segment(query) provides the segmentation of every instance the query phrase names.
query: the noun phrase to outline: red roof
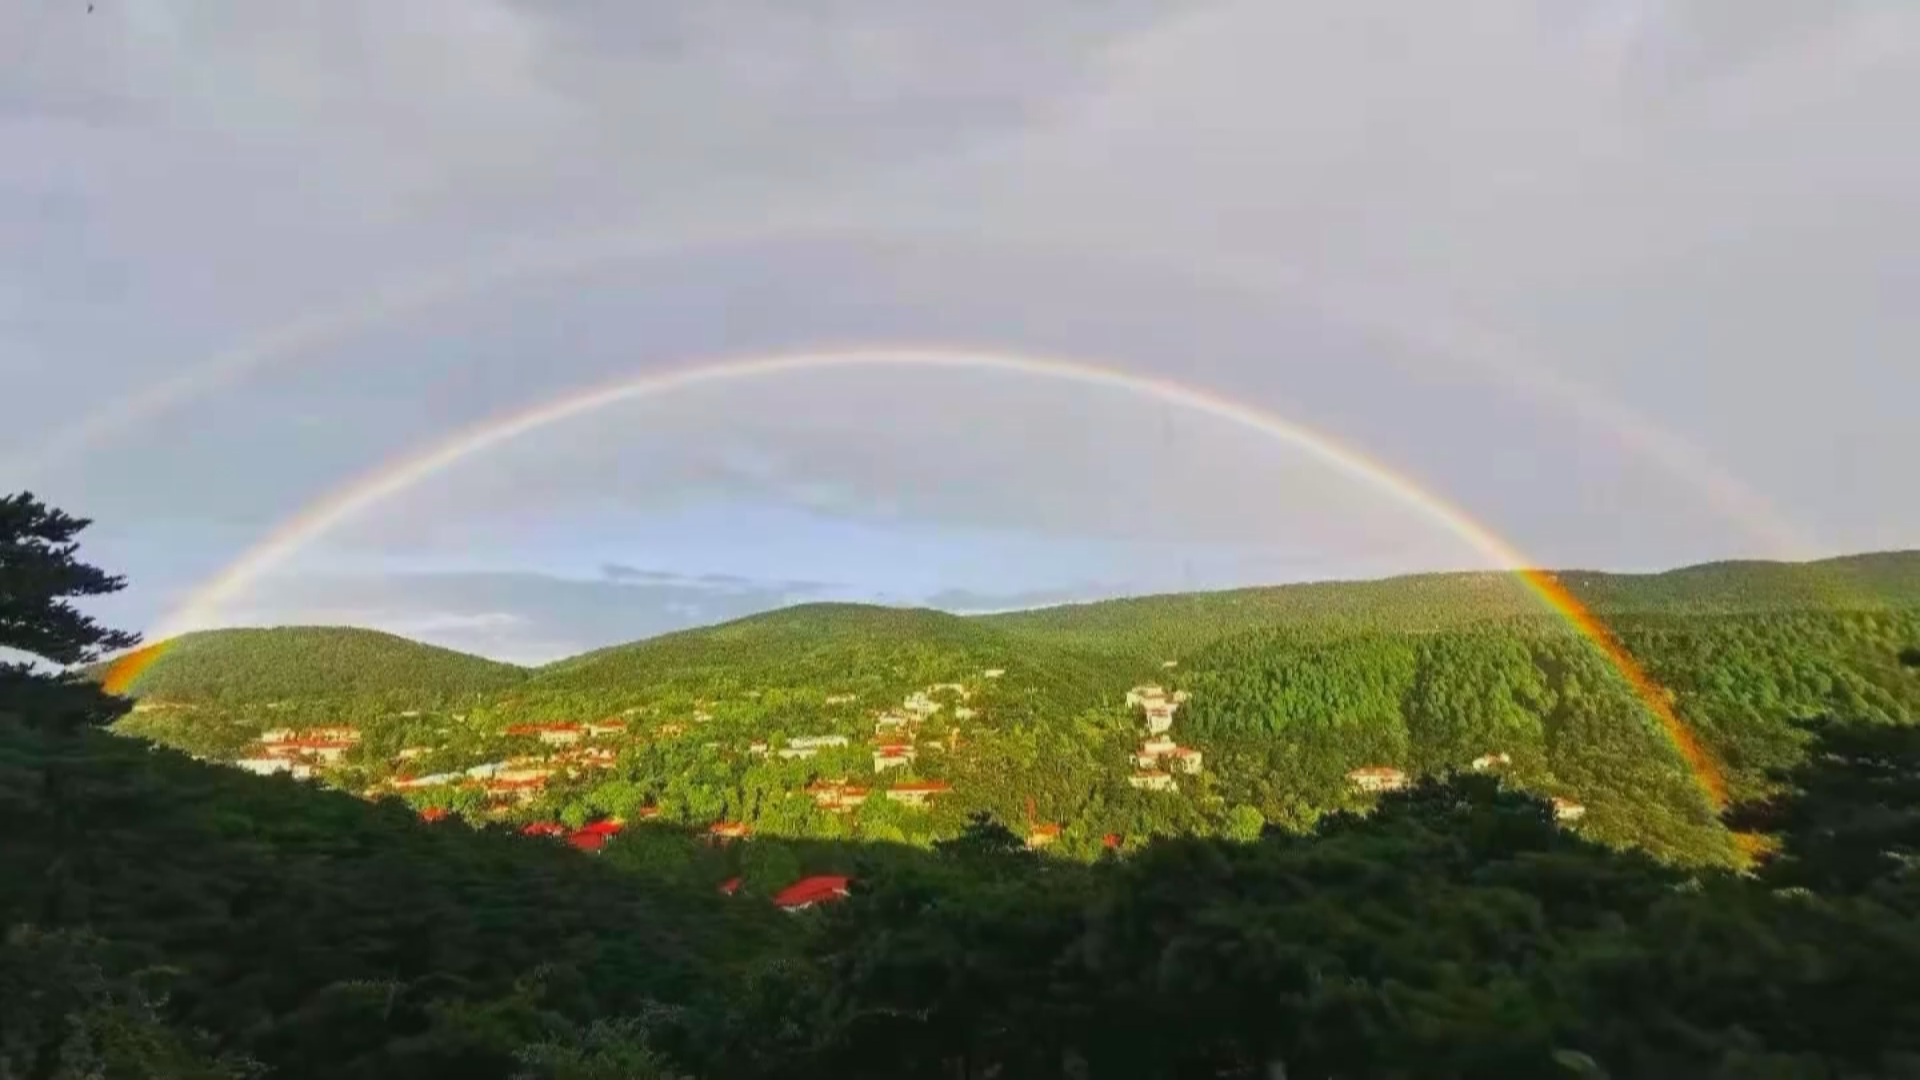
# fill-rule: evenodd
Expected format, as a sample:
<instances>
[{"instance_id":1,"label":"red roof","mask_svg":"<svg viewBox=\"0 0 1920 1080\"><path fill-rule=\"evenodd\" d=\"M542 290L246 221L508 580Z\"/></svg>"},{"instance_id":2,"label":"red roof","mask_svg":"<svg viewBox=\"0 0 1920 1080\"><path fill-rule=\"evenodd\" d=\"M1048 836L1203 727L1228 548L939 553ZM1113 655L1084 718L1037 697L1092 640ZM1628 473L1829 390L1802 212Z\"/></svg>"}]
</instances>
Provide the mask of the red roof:
<instances>
[{"instance_id":1,"label":"red roof","mask_svg":"<svg viewBox=\"0 0 1920 1080\"><path fill-rule=\"evenodd\" d=\"M1103 835L1103 844L1109 848L1118 848L1122 841L1120 834L1110 832Z\"/></svg>"},{"instance_id":2,"label":"red roof","mask_svg":"<svg viewBox=\"0 0 1920 1080\"><path fill-rule=\"evenodd\" d=\"M605 834L581 830L573 832L567 835L566 842L580 850L588 852L596 852L605 846L609 837Z\"/></svg>"},{"instance_id":3,"label":"red roof","mask_svg":"<svg viewBox=\"0 0 1920 1080\"><path fill-rule=\"evenodd\" d=\"M773 901L777 906L791 908L840 898L847 895L850 878L836 875L821 875L805 878L789 886L774 896Z\"/></svg>"},{"instance_id":4,"label":"red roof","mask_svg":"<svg viewBox=\"0 0 1920 1080\"><path fill-rule=\"evenodd\" d=\"M523 835L534 836L555 836L565 834L568 830L562 823L553 821L540 821L528 824L521 830Z\"/></svg>"},{"instance_id":5,"label":"red roof","mask_svg":"<svg viewBox=\"0 0 1920 1080\"><path fill-rule=\"evenodd\" d=\"M624 823L616 819L604 819L581 826L580 833L594 833L602 835L611 835L619 833L624 828Z\"/></svg>"},{"instance_id":6,"label":"red roof","mask_svg":"<svg viewBox=\"0 0 1920 1080\"><path fill-rule=\"evenodd\" d=\"M436 821L444 819L449 815L450 811L443 807L431 806L423 808L419 811L420 817L428 821Z\"/></svg>"},{"instance_id":7,"label":"red roof","mask_svg":"<svg viewBox=\"0 0 1920 1080\"><path fill-rule=\"evenodd\" d=\"M726 895L734 895L738 890L743 882L741 877L736 876L726 880L719 885L719 891Z\"/></svg>"},{"instance_id":8,"label":"red roof","mask_svg":"<svg viewBox=\"0 0 1920 1080\"><path fill-rule=\"evenodd\" d=\"M545 723L527 723L511 725L506 730L507 735L520 735L535 734L545 731L577 731L581 729L581 724L570 722L549 722Z\"/></svg>"},{"instance_id":9,"label":"red roof","mask_svg":"<svg viewBox=\"0 0 1920 1080\"><path fill-rule=\"evenodd\" d=\"M656 817L659 813L659 808L654 805L648 805L640 808L637 815L643 818L651 818Z\"/></svg>"},{"instance_id":10,"label":"red roof","mask_svg":"<svg viewBox=\"0 0 1920 1080\"><path fill-rule=\"evenodd\" d=\"M714 835L723 836L745 836L753 830L749 824L742 822L723 822L715 822L710 828L710 832Z\"/></svg>"}]
</instances>

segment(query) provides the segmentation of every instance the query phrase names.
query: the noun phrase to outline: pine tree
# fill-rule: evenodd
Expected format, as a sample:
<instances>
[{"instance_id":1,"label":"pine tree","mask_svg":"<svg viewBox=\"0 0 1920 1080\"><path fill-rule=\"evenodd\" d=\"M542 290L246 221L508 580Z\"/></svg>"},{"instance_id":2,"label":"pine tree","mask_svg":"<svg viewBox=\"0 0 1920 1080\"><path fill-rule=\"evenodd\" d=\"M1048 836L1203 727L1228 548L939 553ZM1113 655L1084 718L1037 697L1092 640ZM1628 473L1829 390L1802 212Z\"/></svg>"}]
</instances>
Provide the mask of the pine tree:
<instances>
[{"instance_id":1,"label":"pine tree","mask_svg":"<svg viewBox=\"0 0 1920 1080\"><path fill-rule=\"evenodd\" d=\"M99 660L106 653L132 647L140 641L138 635L106 628L71 605L72 598L110 595L124 587L124 579L78 560L76 536L92 523L43 504L29 492L0 497L0 649L43 662L0 662L0 713L11 713L40 724L106 723L124 713L128 703L103 692L76 669ZM45 664L59 665L64 671L46 671Z\"/></svg>"}]
</instances>

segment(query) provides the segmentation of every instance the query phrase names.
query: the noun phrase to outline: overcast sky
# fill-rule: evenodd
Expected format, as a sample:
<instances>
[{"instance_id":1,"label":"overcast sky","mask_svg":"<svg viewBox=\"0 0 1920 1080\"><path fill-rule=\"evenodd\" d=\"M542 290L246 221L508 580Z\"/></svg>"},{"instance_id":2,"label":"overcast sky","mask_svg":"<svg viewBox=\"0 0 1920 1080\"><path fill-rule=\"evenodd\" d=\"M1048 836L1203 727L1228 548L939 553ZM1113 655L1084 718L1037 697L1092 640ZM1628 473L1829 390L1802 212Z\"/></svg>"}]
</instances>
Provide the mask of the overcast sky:
<instances>
[{"instance_id":1,"label":"overcast sky","mask_svg":"<svg viewBox=\"0 0 1920 1080\"><path fill-rule=\"evenodd\" d=\"M1061 357L1186 385L1310 428L1402 472L1542 564L1619 569L1920 546L1920 119L1920 6L1904 0L1480 0L1476 3L1111 0L592 2L585 0L0 0L0 490L28 489L97 521L88 551L133 581L101 614L149 630L208 578L314 499L456 431L599 383L754 353L907 343ZM219 611L221 622L369 624L510 659L533 660L806 599L870 599L978 611L1118 594L1486 565L1488 556L1419 510L1261 435L1133 392L1000 372L863 368L721 383L614 405L475 454L326 533Z\"/></svg>"}]
</instances>

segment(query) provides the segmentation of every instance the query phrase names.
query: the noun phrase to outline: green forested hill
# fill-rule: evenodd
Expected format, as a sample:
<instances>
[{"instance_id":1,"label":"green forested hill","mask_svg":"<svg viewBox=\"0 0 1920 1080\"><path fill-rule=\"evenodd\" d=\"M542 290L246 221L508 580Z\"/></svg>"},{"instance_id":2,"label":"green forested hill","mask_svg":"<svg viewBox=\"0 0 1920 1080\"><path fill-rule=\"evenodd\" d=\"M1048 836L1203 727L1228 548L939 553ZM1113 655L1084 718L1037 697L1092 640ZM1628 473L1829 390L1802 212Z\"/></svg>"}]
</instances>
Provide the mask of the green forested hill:
<instances>
[{"instance_id":1,"label":"green forested hill","mask_svg":"<svg viewBox=\"0 0 1920 1080\"><path fill-rule=\"evenodd\" d=\"M491 693L514 686L527 676L526 669L381 632L354 627L237 628L190 633L167 641L155 650L155 658L127 689L133 697L166 701L254 703L298 699L390 696L431 700L448 696Z\"/></svg>"},{"instance_id":2,"label":"green forested hill","mask_svg":"<svg viewBox=\"0 0 1920 1080\"><path fill-rule=\"evenodd\" d=\"M1314 583L1121 599L980 617L979 621L1027 640L1139 658L1174 658L1236 633L1283 624L1298 633L1367 631L1422 632L1484 620L1541 614L1542 603L1511 573L1475 572L1414 575L1370 581ZM1920 550L1869 554L1804 563L1746 561L1706 564L1654 574L1621 574L1574 570L1558 572L1561 582L1598 614L1655 613L1731 614L1799 610L1859 610L1920 605Z\"/></svg>"},{"instance_id":3,"label":"green forested hill","mask_svg":"<svg viewBox=\"0 0 1920 1080\"><path fill-rule=\"evenodd\" d=\"M542 667L524 687L528 693L571 693L644 687L651 694L719 698L766 690L816 690L822 694L852 694L875 705L897 700L901 693L932 683L976 679L983 669L1005 669L1008 683L1036 689L1060 707L1079 707L1116 694L1128 672L1105 660L1094 662L1058 645L1013 640L988 623L933 610L818 602L592 652Z\"/></svg>"}]
</instances>

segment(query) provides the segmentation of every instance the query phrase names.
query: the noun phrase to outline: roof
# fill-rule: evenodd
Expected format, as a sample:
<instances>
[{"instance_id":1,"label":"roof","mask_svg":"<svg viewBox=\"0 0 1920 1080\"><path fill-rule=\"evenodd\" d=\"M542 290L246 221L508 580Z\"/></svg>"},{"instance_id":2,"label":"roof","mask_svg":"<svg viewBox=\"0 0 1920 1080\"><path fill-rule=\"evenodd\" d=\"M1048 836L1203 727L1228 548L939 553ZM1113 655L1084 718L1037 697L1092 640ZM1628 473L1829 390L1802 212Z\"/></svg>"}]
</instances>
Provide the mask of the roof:
<instances>
[{"instance_id":1,"label":"roof","mask_svg":"<svg viewBox=\"0 0 1920 1080\"><path fill-rule=\"evenodd\" d=\"M583 830L570 833L566 837L567 843L582 851L596 852L605 846L608 840L608 835Z\"/></svg>"},{"instance_id":2,"label":"roof","mask_svg":"<svg viewBox=\"0 0 1920 1080\"><path fill-rule=\"evenodd\" d=\"M534 836L556 836L565 834L568 830L562 823L554 821L538 821L526 825L521 831L523 835Z\"/></svg>"},{"instance_id":3,"label":"roof","mask_svg":"<svg viewBox=\"0 0 1920 1080\"><path fill-rule=\"evenodd\" d=\"M602 835L611 835L619 833L624 827L624 823L617 819L610 819L592 822L582 826L578 831L584 833L594 833Z\"/></svg>"},{"instance_id":4,"label":"roof","mask_svg":"<svg viewBox=\"0 0 1920 1080\"><path fill-rule=\"evenodd\" d=\"M1038 823L1031 826L1030 833L1036 835L1054 836L1060 834L1062 826L1057 823Z\"/></svg>"},{"instance_id":5,"label":"roof","mask_svg":"<svg viewBox=\"0 0 1920 1080\"><path fill-rule=\"evenodd\" d=\"M929 793L951 791L952 783L932 779L931 781L914 781L897 783L892 786L891 790L901 792L925 792Z\"/></svg>"},{"instance_id":6,"label":"roof","mask_svg":"<svg viewBox=\"0 0 1920 1080\"><path fill-rule=\"evenodd\" d=\"M752 828L749 824L742 822L730 822L723 821L713 823L710 829L711 833L717 835L745 835L751 832Z\"/></svg>"},{"instance_id":7,"label":"roof","mask_svg":"<svg viewBox=\"0 0 1920 1080\"><path fill-rule=\"evenodd\" d=\"M742 877L736 876L723 881L718 887L719 891L723 894L728 895L734 895L739 889L742 883Z\"/></svg>"},{"instance_id":8,"label":"roof","mask_svg":"<svg viewBox=\"0 0 1920 1080\"><path fill-rule=\"evenodd\" d=\"M419 811L420 817L428 821L436 821L444 819L449 815L450 811L443 807L431 806L423 808Z\"/></svg>"},{"instance_id":9,"label":"roof","mask_svg":"<svg viewBox=\"0 0 1920 1080\"><path fill-rule=\"evenodd\" d=\"M795 907L843 897L847 895L851 879L847 876L831 875L818 875L801 879L777 893L772 900L779 907Z\"/></svg>"}]
</instances>

